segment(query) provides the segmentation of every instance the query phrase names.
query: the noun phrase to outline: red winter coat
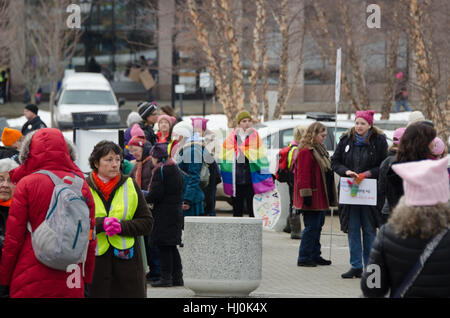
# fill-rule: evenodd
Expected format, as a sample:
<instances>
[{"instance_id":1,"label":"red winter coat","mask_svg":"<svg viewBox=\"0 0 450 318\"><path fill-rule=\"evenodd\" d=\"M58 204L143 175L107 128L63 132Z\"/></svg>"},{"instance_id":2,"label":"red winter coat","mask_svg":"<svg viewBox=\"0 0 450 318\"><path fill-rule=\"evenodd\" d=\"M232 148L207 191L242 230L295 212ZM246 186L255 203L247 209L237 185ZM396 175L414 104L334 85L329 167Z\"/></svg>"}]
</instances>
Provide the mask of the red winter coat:
<instances>
[{"instance_id":1,"label":"red winter coat","mask_svg":"<svg viewBox=\"0 0 450 318\"><path fill-rule=\"evenodd\" d=\"M85 276L80 278L79 288L69 288L67 282L76 283L75 276L76 271L68 272L52 269L39 262L33 252L30 233L27 229L27 222L31 223L33 231L41 224L45 217L49 206L54 185L50 178L44 175L31 173L41 169L49 170L61 178L74 173L84 179L83 174L70 158L67 145L61 132L53 128L45 128L37 131L33 136L29 145L29 153L25 162L11 173L11 179L13 183L17 183L8 216L2 259L0 265L0 285L10 285L10 296L25 298L43 297L48 298L65 297L76 298L84 296L84 282L91 283L94 267L96 240L90 241L85 266ZM93 197L85 180L82 193L90 209L91 229L95 227L95 209ZM82 277L83 272L80 264L80 272Z\"/></svg>"},{"instance_id":2,"label":"red winter coat","mask_svg":"<svg viewBox=\"0 0 450 318\"><path fill-rule=\"evenodd\" d=\"M298 153L295 165L294 190L294 199L293 204L296 209L309 211L314 210L321 211L328 210L329 206L327 197L325 176L322 173L319 165L312 153L312 149L308 147L303 147ZM303 197L307 196L312 196L312 206L305 206L303 203Z\"/></svg>"}]
</instances>

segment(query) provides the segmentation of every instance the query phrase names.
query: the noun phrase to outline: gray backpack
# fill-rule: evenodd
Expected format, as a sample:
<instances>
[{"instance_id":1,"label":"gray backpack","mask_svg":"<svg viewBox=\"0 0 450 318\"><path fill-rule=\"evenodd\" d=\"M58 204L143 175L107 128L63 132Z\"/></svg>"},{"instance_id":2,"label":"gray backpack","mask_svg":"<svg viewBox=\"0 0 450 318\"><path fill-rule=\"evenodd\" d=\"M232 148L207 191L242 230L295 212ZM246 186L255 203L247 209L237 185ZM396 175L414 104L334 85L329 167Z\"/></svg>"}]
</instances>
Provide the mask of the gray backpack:
<instances>
[{"instance_id":1,"label":"gray backpack","mask_svg":"<svg viewBox=\"0 0 450 318\"><path fill-rule=\"evenodd\" d=\"M51 268L66 271L69 265L74 264L84 263L86 259L90 230L90 211L81 192L83 184L83 179L75 175L74 178L67 176L61 179L51 172L46 170L40 170L34 173L48 175L55 185L48 211L44 220L33 233L29 221L27 227L31 234L32 244L33 250L36 257L40 262ZM72 181L72 184L64 183L65 179Z\"/></svg>"}]
</instances>

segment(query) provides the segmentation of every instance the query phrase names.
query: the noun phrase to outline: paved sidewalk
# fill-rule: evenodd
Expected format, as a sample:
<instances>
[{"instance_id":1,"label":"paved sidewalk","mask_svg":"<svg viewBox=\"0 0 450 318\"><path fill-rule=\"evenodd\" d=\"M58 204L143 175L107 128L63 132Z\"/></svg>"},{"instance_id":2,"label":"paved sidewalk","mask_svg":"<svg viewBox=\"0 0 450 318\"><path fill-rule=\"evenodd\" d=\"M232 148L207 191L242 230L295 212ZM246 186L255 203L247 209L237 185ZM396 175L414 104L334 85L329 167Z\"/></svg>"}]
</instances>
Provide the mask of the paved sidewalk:
<instances>
[{"instance_id":1,"label":"paved sidewalk","mask_svg":"<svg viewBox=\"0 0 450 318\"><path fill-rule=\"evenodd\" d=\"M263 251L262 278L260 286L250 294L250 297L259 298L315 298L319 297L336 298L357 298L361 295L360 284L360 279L343 279L339 276L350 268L347 236L339 228L339 217L335 215L333 219L332 256L331 254L332 266L318 266L313 268L297 267L297 261L298 251L300 240L292 240L288 233L263 230ZM147 294L149 298L188 298L195 297L194 292L184 287L152 288L149 284ZM331 217L327 216L321 235L322 255L325 259L329 259ZM179 248L180 254L183 259L183 248ZM223 213L219 215L233 217L229 214Z\"/></svg>"}]
</instances>

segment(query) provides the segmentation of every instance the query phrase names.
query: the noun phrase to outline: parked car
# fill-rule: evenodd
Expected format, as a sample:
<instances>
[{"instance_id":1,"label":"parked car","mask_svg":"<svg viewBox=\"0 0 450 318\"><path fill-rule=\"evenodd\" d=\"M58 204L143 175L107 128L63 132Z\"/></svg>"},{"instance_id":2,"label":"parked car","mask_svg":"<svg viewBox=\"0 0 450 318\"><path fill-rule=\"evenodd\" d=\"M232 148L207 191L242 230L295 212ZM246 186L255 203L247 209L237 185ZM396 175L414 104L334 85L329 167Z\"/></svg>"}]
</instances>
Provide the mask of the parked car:
<instances>
[{"instance_id":1,"label":"parked car","mask_svg":"<svg viewBox=\"0 0 450 318\"><path fill-rule=\"evenodd\" d=\"M74 123L72 113L94 113L102 114L105 118L105 122L111 122L120 121L119 112L119 107L126 103L123 99L118 102L116 98L113 90L110 84L103 74L95 73L77 72L79 73L70 73L65 76L55 99L54 116L54 120L60 129L68 129L73 128ZM95 120L94 115L91 120Z\"/></svg>"},{"instance_id":2,"label":"parked car","mask_svg":"<svg viewBox=\"0 0 450 318\"><path fill-rule=\"evenodd\" d=\"M297 125L301 125L306 128L316 120L310 119L283 119L281 120L269 121L257 124L253 127L257 129L260 136L267 148L270 172L275 175L276 171L276 168L278 160L278 154L281 149L289 145L289 144L293 139L293 130ZM335 139L335 122L327 121L321 121L327 128L327 137L325 141L325 146L331 156L333 152L335 140L339 140L342 134L346 132L350 128L354 126L354 121L341 121L337 122L336 137Z\"/></svg>"}]
</instances>

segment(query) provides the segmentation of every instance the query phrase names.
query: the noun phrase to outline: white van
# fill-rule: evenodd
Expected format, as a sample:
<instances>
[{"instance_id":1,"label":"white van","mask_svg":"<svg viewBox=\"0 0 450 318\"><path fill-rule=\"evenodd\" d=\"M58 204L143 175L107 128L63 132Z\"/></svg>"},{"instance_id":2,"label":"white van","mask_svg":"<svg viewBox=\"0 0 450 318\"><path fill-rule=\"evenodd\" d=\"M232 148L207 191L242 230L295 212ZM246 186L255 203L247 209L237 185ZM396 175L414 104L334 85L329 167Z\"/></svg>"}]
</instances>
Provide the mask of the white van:
<instances>
[{"instance_id":1,"label":"white van","mask_svg":"<svg viewBox=\"0 0 450 318\"><path fill-rule=\"evenodd\" d=\"M72 113L83 113L87 112L104 113L115 118L119 118L119 107L125 103L124 99L118 102L111 86L107 79L101 73L94 73L81 72L77 73L70 73L65 76L62 82L61 87L55 99L54 116L54 120L60 129L64 129L73 128L73 124Z\"/></svg>"}]
</instances>

